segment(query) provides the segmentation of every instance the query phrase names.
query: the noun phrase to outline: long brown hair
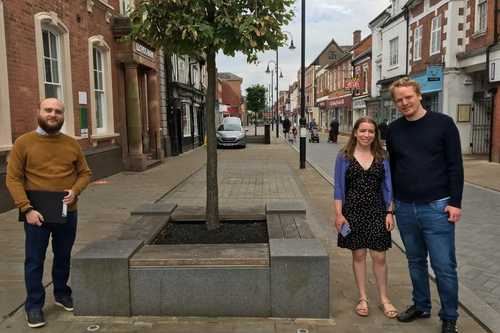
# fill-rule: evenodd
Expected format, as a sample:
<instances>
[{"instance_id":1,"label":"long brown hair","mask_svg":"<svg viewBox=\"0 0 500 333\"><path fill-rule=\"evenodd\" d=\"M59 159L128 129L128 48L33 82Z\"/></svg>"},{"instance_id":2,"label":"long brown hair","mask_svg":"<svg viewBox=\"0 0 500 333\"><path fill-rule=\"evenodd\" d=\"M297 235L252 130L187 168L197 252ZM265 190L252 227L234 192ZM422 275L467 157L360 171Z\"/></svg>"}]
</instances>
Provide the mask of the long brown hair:
<instances>
[{"instance_id":1,"label":"long brown hair","mask_svg":"<svg viewBox=\"0 0 500 333\"><path fill-rule=\"evenodd\" d=\"M353 128L349 139L347 143L341 150L341 155L347 159L351 162L355 161L354 160L354 153L357 142L357 139L354 134L358 129L361 123L369 123L375 126L375 137L371 145L371 152L374 157L375 163L382 163L383 159L388 158L388 154L386 150L382 147L380 140L380 135L377 123L373 118L366 116L361 116L355 123Z\"/></svg>"}]
</instances>

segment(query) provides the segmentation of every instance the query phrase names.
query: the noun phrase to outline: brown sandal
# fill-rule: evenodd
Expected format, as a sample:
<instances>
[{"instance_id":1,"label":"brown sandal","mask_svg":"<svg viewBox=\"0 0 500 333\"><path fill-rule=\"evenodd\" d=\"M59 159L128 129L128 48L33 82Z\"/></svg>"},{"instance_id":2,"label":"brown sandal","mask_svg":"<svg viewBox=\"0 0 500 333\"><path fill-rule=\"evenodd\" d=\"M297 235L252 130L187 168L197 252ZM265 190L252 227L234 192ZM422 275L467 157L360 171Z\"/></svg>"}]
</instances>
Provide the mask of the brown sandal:
<instances>
[{"instance_id":1,"label":"brown sandal","mask_svg":"<svg viewBox=\"0 0 500 333\"><path fill-rule=\"evenodd\" d=\"M356 309L356 313L361 316L365 317L369 315L369 310L368 305L369 307L369 303L368 299L364 298L360 298L358 301ZM367 307L360 306L361 301L362 302L366 302ZM362 311L367 311L365 312L360 312Z\"/></svg>"},{"instance_id":2,"label":"brown sandal","mask_svg":"<svg viewBox=\"0 0 500 333\"><path fill-rule=\"evenodd\" d=\"M397 316L397 311L390 301L386 301L382 303L381 302L380 307L381 309L388 318L396 318ZM384 306L389 305L387 308ZM392 312L392 316L391 314Z\"/></svg>"}]
</instances>

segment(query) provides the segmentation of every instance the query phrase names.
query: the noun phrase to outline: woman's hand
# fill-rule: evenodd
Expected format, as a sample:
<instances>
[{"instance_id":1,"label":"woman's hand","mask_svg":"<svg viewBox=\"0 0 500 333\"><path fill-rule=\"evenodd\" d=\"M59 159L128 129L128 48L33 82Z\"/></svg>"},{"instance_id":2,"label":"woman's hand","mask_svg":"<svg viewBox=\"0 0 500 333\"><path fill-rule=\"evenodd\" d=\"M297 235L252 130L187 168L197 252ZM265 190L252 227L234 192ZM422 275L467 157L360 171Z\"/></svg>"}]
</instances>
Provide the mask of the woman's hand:
<instances>
[{"instance_id":1,"label":"woman's hand","mask_svg":"<svg viewBox=\"0 0 500 333\"><path fill-rule=\"evenodd\" d=\"M341 233L342 226L344 223L348 225L349 226L348 222L347 221L343 215L338 215L340 216L336 216L335 221L335 227L339 233L340 231Z\"/></svg>"},{"instance_id":2,"label":"woman's hand","mask_svg":"<svg viewBox=\"0 0 500 333\"><path fill-rule=\"evenodd\" d=\"M395 228L395 224L393 215L391 214L387 214L386 219L386 227L387 231L391 231Z\"/></svg>"}]
</instances>

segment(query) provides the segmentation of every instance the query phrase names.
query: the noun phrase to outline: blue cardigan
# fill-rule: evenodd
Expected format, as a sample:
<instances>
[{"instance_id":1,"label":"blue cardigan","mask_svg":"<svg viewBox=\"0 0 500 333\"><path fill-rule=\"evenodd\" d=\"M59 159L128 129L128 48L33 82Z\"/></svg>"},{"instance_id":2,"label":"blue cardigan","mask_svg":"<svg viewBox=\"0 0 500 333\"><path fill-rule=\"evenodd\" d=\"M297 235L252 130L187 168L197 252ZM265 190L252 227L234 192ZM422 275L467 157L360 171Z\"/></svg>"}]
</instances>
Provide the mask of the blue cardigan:
<instances>
[{"instance_id":1,"label":"blue cardigan","mask_svg":"<svg viewBox=\"0 0 500 333\"><path fill-rule=\"evenodd\" d=\"M346 175L346 171L350 163L349 160L342 156L340 151L336 159L334 177L335 184L334 187L334 200L342 200L343 205L345 201L346 181L345 183ZM383 163L385 171L385 176L384 180L381 185L383 195L386 206L386 210L388 210L391 202L393 201L393 194L390 168L388 159L384 159Z\"/></svg>"}]
</instances>

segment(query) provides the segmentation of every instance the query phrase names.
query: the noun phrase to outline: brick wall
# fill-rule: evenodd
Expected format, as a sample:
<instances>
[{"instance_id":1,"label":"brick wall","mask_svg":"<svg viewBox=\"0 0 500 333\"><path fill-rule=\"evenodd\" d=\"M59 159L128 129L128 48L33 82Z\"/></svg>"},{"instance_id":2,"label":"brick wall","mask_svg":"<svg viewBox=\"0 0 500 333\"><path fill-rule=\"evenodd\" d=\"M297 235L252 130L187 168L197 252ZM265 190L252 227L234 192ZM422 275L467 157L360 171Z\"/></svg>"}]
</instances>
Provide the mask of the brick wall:
<instances>
[{"instance_id":1,"label":"brick wall","mask_svg":"<svg viewBox=\"0 0 500 333\"><path fill-rule=\"evenodd\" d=\"M241 81L225 81L225 79L222 83L222 103L231 106L236 107L240 107L241 103Z\"/></svg>"},{"instance_id":2,"label":"brick wall","mask_svg":"<svg viewBox=\"0 0 500 333\"><path fill-rule=\"evenodd\" d=\"M108 24L105 20L105 12L96 6L93 7L92 13L87 13L87 0L64 1L56 0L33 1L29 0L10 0L4 3L6 40L10 96L12 131L13 140L25 133L33 130L37 126L36 111L40 98L37 68L34 15L41 12L48 12L53 11L69 30L70 42L71 66L73 86L73 105L66 105L66 112L74 112L75 135L80 135L78 91L87 92L89 100L94 95L90 91L89 75L88 38L101 34L111 50L113 87L116 87L116 78L113 58L114 40L111 32L112 22ZM114 93L115 117L115 128L118 128L118 120L116 88ZM79 141L83 149L92 147L89 139ZM88 110L89 133L91 130L91 110L89 101ZM110 0L109 4L118 10L118 0ZM76 16L81 16L81 21L77 23Z\"/></svg>"},{"instance_id":3,"label":"brick wall","mask_svg":"<svg viewBox=\"0 0 500 333\"><path fill-rule=\"evenodd\" d=\"M371 64L371 58L369 58L361 62L356 63L355 66L355 74L359 68L361 74L359 78L360 78L360 88L359 92L354 92L355 96L365 94L365 77L368 76L367 85L367 94L370 95L371 93L371 79L372 75ZM363 69L364 65L368 65L368 71L366 75Z\"/></svg>"},{"instance_id":4,"label":"brick wall","mask_svg":"<svg viewBox=\"0 0 500 333\"><path fill-rule=\"evenodd\" d=\"M488 6L487 13L487 29L485 34L475 34L475 30L476 20L475 21L476 1L478 0L467 0L467 9L471 12L466 18L466 24L468 23L469 30L467 28L465 35L468 40L468 42L465 47L466 52L484 48L488 45L492 43L493 39L494 17L494 1L488 1L487 6Z\"/></svg>"},{"instance_id":5,"label":"brick wall","mask_svg":"<svg viewBox=\"0 0 500 333\"><path fill-rule=\"evenodd\" d=\"M437 65L442 65L441 57L446 53L446 49L442 46L447 37L445 32L444 32L447 21L444 14L447 9L448 11L448 3L438 8L437 13L432 12L410 26L411 31L412 31L410 40L411 44L410 53L412 56L410 63L411 69L410 74L416 74L424 72L428 66ZM441 53L430 56L432 25L432 19L437 15L441 15ZM416 61L413 59L414 49L414 31L418 26L422 26L422 40L421 59ZM420 12L415 10L418 6L412 9L412 17L416 16Z\"/></svg>"}]
</instances>

